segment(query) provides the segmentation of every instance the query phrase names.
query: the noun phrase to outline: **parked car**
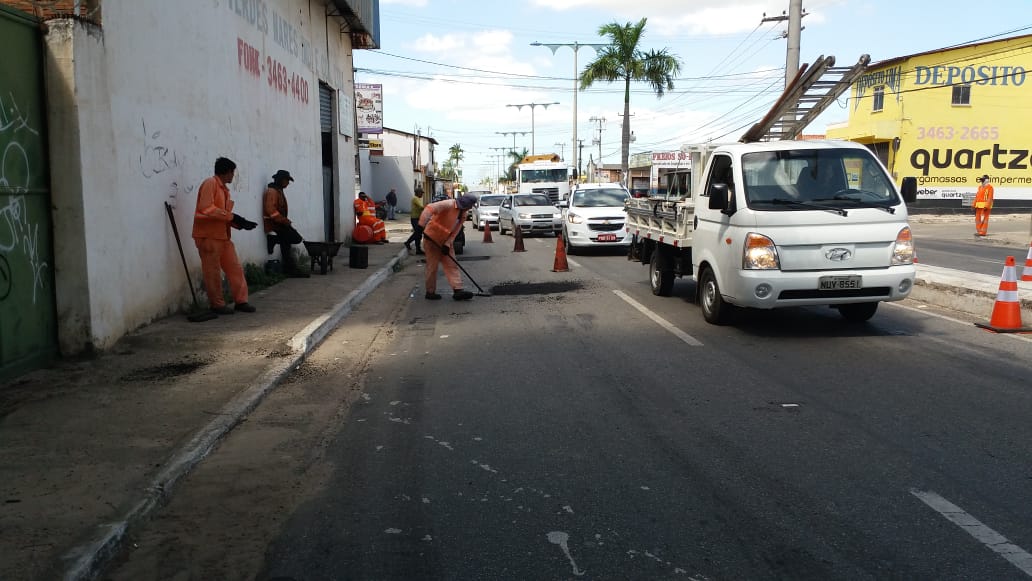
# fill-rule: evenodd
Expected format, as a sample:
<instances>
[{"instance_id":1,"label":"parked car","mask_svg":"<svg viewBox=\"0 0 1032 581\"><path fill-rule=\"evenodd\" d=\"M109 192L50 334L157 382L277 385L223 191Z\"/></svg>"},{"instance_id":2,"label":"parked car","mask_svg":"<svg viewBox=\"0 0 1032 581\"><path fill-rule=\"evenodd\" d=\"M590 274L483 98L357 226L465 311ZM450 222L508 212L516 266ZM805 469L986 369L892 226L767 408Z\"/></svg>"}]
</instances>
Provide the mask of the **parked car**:
<instances>
[{"instance_id":1,"label":"parked car","mask_svg":"<svg viewBox=\"0 0 1032 581\"><path fill-rule=\"evenodd\" d=\"M475 195L479 200L485 196L491 195L494 193L490 190L470 190L464 193ZM477 223L474 219L474 213L475 212L471 211L467 213L467 220L473 221L476 227Z\"/></svg>"},{"instance_id":2,"label":"parked car","mask_svg":"<svg viewBox=\"0 0 1032 581\"><path fill-rule=\"evenodd\" d=\"M625 203L631 196L627 189L617 183L590 183L578 185L565 203L563 210L564 241L567 254L576 254L579 249L593 247L630 246L632 236L624 229L627 218Z\"/></svg>"},{"instance_id":3,"label":"parked car","mask_svg":"<svg viewBox=\"0 0 1032 581\"><path fill-rule=\"evenodd\" d=\"M519 227L524 235L535 233L560 235L562 228L562 213L549 199L546 194L507 194L499 207L498 214L499 231L502 235Z\"/></svg>"},{"instance_id":4,"label":"parked car","mask_svg":"<svg viewBox=\"0 0 1032 581\"><path fill-rule=\"evenodd\" d=\"M503 194L494 194L489 192L479 196L478 202L469 213L476 229L481 230L485 223L493 228L497 228L498 224L498 210L501 203L507 196Z\"/></svg>"}]
</instances>

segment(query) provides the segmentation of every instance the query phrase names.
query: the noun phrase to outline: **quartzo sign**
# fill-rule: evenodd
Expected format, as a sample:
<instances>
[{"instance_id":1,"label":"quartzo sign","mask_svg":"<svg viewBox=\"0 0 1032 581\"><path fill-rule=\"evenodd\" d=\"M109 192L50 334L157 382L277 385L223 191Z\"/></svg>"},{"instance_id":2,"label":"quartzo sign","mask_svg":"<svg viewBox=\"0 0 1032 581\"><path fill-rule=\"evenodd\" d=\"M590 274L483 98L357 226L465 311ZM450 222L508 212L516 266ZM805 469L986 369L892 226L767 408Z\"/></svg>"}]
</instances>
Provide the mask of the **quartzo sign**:
<instances>
[{"instance_id":1,"label":"quartzo sign","mask_svg":"<svg viewBox=\"0 0 1032 581\"><path fill-rule=\"evenodd\" d=\"M951 148L917 149L911 153L910 162L913 168L920 170L922 176L928 176L931 168L941 169L982 170L1009 170L1026 171L1030 169L1030 149L1004 149L998 144L993 144L992 149L983 149L977 150L964 148L958 149Z\"/></svg>"}]
</instances>

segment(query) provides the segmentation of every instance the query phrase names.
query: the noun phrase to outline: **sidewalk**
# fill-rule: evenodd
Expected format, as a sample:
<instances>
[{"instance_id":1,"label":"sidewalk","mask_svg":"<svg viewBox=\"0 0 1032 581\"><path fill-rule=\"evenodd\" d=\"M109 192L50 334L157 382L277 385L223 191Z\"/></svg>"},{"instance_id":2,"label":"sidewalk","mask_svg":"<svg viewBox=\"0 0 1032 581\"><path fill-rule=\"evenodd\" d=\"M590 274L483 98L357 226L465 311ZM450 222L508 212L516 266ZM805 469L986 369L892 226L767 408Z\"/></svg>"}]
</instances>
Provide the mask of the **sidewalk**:
<instances>
[{"instance_id":1,"label":"sidewalk","mask_svg":"<svg viewBox=\"0 0 1032 581\"><path fill-rule=\"evenodd\" d=\"M402 244L412 229L406 215L387 225L391 244L368 246L368 269L349 269L347 248L342 248L330 272L307 279L289 279L251 295L257 314L238 313L202 323L189 323L183 315L161 319L121 339L112 351L92 360L62 362L53 368L30 373L0 387L0 477L3 507L0 518L0 579L89 578L97 563L116 550L127 529L163 503L176 484L359 303L392 274L406 253Z\"/></svg>"},{"instance_id":2,"label":"sidewalk","mask_svg":"<svg viewBox=\"0 0 1032 581\"><path fill-rule=\"evenodd\" d=\"M397 269L406 255L401 243L411 232L407 214L388 224L391 244L369 246L368 269L349 269L346 249L342 249L332 271L306 279L290 279L251 296L258 313L240 313L204 323L189 323L182 315L159 320L122 339L112 351L92 360L64 362L50 369L33 372L0 387L0 477L3 505L0 520L0 579L89 578L99 563L117 550L129 527L144 519L174 492L173 487L236 425L358 304ZM913 298L986 318L996 296L1000 279L920 265ZM911 218L916 238L971 239L970 217L915 216ZM1028 244L1028 215L1009 220L1002 216L991 219L989 243ZM473 246L483 235L468 226L465 235ZM1021 283L1022 295L1028 307L1032 283ZM1032 322L1032 311L1024 310L1025 322Z\"/></svg>"}]
</instances>

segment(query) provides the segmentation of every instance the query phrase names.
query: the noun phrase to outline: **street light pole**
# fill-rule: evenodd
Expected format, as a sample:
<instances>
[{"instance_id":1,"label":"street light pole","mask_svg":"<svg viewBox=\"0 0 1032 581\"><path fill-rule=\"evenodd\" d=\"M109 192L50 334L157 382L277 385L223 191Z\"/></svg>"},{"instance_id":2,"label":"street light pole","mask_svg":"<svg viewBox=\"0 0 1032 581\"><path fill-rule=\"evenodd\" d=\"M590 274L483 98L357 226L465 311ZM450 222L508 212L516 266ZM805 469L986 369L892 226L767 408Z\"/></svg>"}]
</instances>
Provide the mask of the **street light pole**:
<instances>
[{"instance_id":1,"label":"street light pole","mask_svg":"<svg viewBox=\"0 0 1032 581\"><path fill-rule=\"evenodd\" d=\"M530 46L544 46L549 48L554 55L559 47L567 46L573 50L574 56L573 116L572 139L573 164L575 175L575 179L579 179L578 160L578 154L577 150L578 144L577 126L578 122L578 114L577 103L579 88L578 55L579 48L586 46L597 49L600 47L611 46L608 44L595 44L574 42L572 43L542 43L534 41Z\"/></svg>"},{"instance_id":2,"label":"street light pole","mask_svg":"<svg viewBox=\"0 0 1032 581\"><path fill-rule=\"evenodd\" d=\"M516 135L525 135L529 132L523 131L524 132L514 131L510 132L495 132L496 134L507 135L513 135L513 144L512 151L515 152L516 150Z\"/></svg>"},{"instance_id":3,"label":"street light pole","mask_svg":"<svg viewBox=\"0 0 1032 581\"><path fill-rule=\"evenodd\" d=\"M551 105L560 104L557 102L551 102L547 103L534 103L512 104L505 105L508 107L516 107L519 111L525 106L531 107L532 121L532 131L531 129L532 140L531 155L535 155L535 130L534 111L537 106L542 106L546 109Z\"/></svg>"}]
</instances>

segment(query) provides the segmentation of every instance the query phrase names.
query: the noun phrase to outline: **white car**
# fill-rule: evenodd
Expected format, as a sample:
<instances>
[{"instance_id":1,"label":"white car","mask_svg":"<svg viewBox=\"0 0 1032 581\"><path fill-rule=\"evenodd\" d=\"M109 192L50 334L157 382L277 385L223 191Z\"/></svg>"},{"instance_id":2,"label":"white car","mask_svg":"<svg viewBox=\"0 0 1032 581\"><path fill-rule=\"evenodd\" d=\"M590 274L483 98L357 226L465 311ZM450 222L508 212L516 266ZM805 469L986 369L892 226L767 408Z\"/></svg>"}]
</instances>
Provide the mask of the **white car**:
<instances>
[{"instance_id":1,"label":"white car","mask_svg":"<svg viewBox=\"0 0 1032 581\"><path fill-rule=\"evenodd\" d=\"M628 190L618 183L579 184L566 201L564 208L564 232L565 246L567 254L575 254L580 248L595 247L630 246L632 236L624 229L627 218L625 203L630 197Z\"/></svg>"},{"instance_id":2,"label":"white car","mask_svg":"<svg viewBox=\"0 0 1032 581\"><path fill-rule=\"evenodd\" d=\"M493 194L489 192L479 196L478 202L470 212L471 219L476 229L480 230L485 226L493 228L498 227L498 210L501 203L507 196L503 194Z\"/></svg>"},{"instance_id":3,"label":"white car","mask_svg":"<svg viewBox=\"0 0 1032 581\"><path fill-rule=\"evenodd\" d=\"M507 231L512 232L516 227L520 228L522 234L543 233L550 233L558 236L562 230L562 213L549 199L546 194L511 194L506 196L499 207L498 214L499 232L504 235Z\"/></svg>"}]
</instances>

